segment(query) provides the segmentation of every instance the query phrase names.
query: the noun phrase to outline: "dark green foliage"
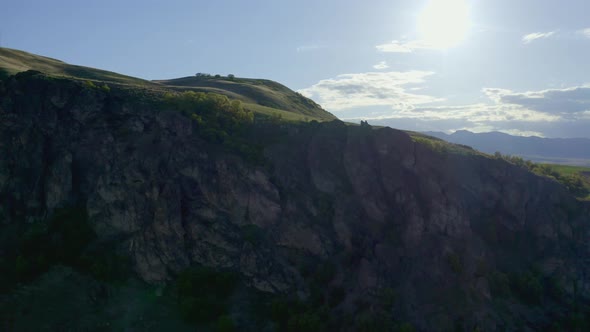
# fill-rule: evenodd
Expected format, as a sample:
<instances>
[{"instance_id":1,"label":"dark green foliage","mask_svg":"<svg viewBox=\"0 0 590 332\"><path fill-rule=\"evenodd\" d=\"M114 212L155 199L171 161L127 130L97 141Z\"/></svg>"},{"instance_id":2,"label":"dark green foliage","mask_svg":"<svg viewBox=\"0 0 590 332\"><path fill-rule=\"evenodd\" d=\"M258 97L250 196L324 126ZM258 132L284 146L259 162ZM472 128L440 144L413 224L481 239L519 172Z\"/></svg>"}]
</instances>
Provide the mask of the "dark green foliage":
<instances>
[{"instance_id":1,"label":"dark green foliage","mask_svg":"<svg viewBox=\"0 0 590 332\"><path fill-rule=\"evenodd\" d=\"M291 312L296 306L301 305L297 302L290 302L280 298L275 298L277 299L272 300L269 305L270 309L270 319L279 324L288 322L289 317Z\"/></svg>"},{"instance_id":2,"label":"dark green foliage","mask_svg":"<svg viewBox=\"0 0 590 332\"><path fill-rule=\"evenodd\" d=\"M440 139L416 133L411 133L412 140L436 152L440 153L444 155L450 154L471 155L479 153L471 147L459 144L455 144L449 143Z\"/></svg>"},{"instance_id":3,"label":"dark green foliage","mask_svg":"<svg viewBox=\"0 0 590 332\"><path fill-rule=\"evenodd\" d=\"M491 292L494 297L505 298L509 297L511 294L510 285L510 281L507 275L503 273L497 271L493 271L488 278L489 287Z\"/></svg>"},{"instance_id":4,"label":"dark green foliage","mask_svg":"<svg viewBox=\"0 0 590 332\"><path fill-rule=\"evenodd\" d=\"M281 298L275 298L270 304L270 317L277 326L277 330L282 331L326 331L329 312L325 307L315 306L296 300L289 300Z\"/></svg>"},{"instance_id":5,"label":"dark green foliage","mask_svg":"<svg viewBox=\"0 0 590 332\"><path fill-rule=\"evenodd\" d=\"M215 323L214 328L215 332L229 332L236 331L235 325L233 321L230 316L226 315L224 315L219 317Z\"/></svg>"},{"instance_id":6,"label":"dark green foliage","mask_svg":"<svg viewBox=\"0 0 590 332\"><path fill-rule=\"evenodd\" d=\"M555 279L551 278L545 278L535 269L531 269L525 271L506 274L496 271L492 272L488 279L492 296L500 298L509 298L514 296L520 301L529 305L540 305L545 298L549 298L555 301L563 301L564 294L563 289Z\"/></svg>"},{"instance_id":7,"label":"dark green foliage","mask_svg":"<svg viewBox=\"0 0 590 332\"><path fill-rule=\"evenodd\" d=\"M343 301L346 297L346 290L342 287L338 286L331 289L330 289L328 297L328 303L331 308L335 307L341 303L343 302Z\"/></svg>"},{"instance_id":8,"label":"dark green foliage","mask_svg":"<svg viewBox=\"0 0 590 332\"><path fill-rule=\"evenodd\" d=\"M327 327L324 323L324 320L322 316L326 316L328 315L325 313L316 312L311 310L304 312L295 314L290 317L287 323L287 331L291 331L295 332L300 331L308 331L312 332L317 331L325 331Z\"/></svg>"},{"instance_id":9,"label":"dark green foliage","mask_svg":"<svg viewBox=\"0 0 590 332\"><path fill-rule=\"evenodd\" d=\"M378 313L372 312L367 311L362 313L356 317L355 331L360 331L366 332L381 331L396 331L398 326L396 326L393 320L387 315L382 313Z\"/></svg>"},{"instance_id":10,"label":"dark green foliage","mask_svg":"<svg viewBox=\"0 0 590 332\"><path fill-rule=\"evenodd\" d=\"M228 311L229 299L233 293L238 281L237 275L231 272L220 272L209 268L201 267L189 269L181 273L176 282L176 289L179 309L185 320L197 323L211 323L217 320ZM227 326L224 322L222 325Z\"/></svg>"},{"instance_id":11,"label":"dark green foliage","mask_svg":"<svg viewBox=\"0 0 590 332\"><path fill-rule=\"evenodd\" d=\"M334 278L336 273L336 266L329 262L309 262L301 267L301 274L306 280L308 285L309 295L304 302L298 299L277 297L269 301L269 315L272 320L277 326L279 331L326 331L330 330L329 325L330 319L330 309L336 306L342 302L346 295L345 289L341 287L330 287L329 284Z\"/></svg>"},{"instance_id":12,"label":"dark green foliage","mask_svg":"<svg viewBox=\"0 0 590 332\"><path fill-rule=\"evenodd\" d=\"M274 125L278 125L283 121L282 114L278 113L272 113L269 119L270 123L271 123Z\"/></svg>"},{"instance_id":13,"label":"dark green foliage","mask_svg":"<svg viewBox=\"0 0 590 332\"><path fill-rule=\"evenodd\" d=\"M543 297L544 290L543 285L541 281L541 276L537 273L533 271L528 271L523 273L513 274L510 279L510 287L513 293L522 301L526 303L531 305L540 304Z\"/></svg>"},{"instance_id":14,"label":"dark green foliage","mask_svg":"<svg viewBox=\"0 0 590 332\"><path fill-rule=\"evenodd\" d=\"M222 128L228 130L237 130L242 124L252 123L253 119L253 114L249 111L244 109L240 101L236 100L231 101L225 96L218 94L188 91L181 93L166 93L164 97L166 105L189 115L198 114L208 126L217 129Z\"/></svg>"},{"instance_id":15,"label":"dark green foliage","mask_svg":"<svg viewBox=\"0 0 590 332\"><path fill-rule=\"evenodd\" d=\"M408 323L400 323L396 325L394 329L395 332L415 332L416 330L412 324Z\"/></svg>"},{"instance_id":16,"label":"dark green foliage","mask_svg":"<svg viewBox=\"0 0 590 332\"><path fill-rule=\"evenodd\" d=\"M395 291L391 288L389 287L385 287L380 291L379 296L381 304L386 308L391 308L394 304L396 300L396 295Z\"/></svg>"},{"instance_id":17,"label":"dark green foliage","mask_svg":"<svg viewBox=\"0 0 590 332\"><path fill-rule=\"evenodd\" d=\"M95 90L100 90L104 92L109 93L111 90L108 84L104 83L100 85L97 86L93 81L87 80L84 82L84 86L87 88Z\"/></svg>"},{"instance_id":18,"label":"dark green foliage","mask_svg":"<svg viewBox=\"0 0 590 332\"><path fill-rule=\"evenodd\" d=\"M56 211L51 219L46 223L38 222L24 231L21 236L19 245L15 253L14 265L15 279L19 281L29 281L56 264L63 264L77 266L81 265L81 254L87 245L95 239L95 235L87 220L86 213L84 209L62 209Z\"/></svg>"},{"instance_id":19,"label":"dark green foliage","mask_svg":"<svg viewBox=\"0 0 590 332\"><path fill-rule=\"evenodd\" d=\"M195 125L197 134L203 139L208 142L221 145L231 151L238 153L250 162L259 162L263 159L260 147L252 144L246 137L248 131L253 124L254 116L252 112L244 108L242 104L239 100L230 100L225 96L218 94L188 91L181 93L173 93L169 92L164 95L164 105L165 107L180 111L190 117Z\"/></svg>"},{"instance_id":20,"label":"dark green foliage","mask_svg":"<svg viewBox=\"0 0 590 332\"><path fill-rule=\"evenodd\" d=\"M96 89L97 87L92 81L88 80L86 81L85 82L85 86L92 89Z\"/></svg>"},{"instance_id":21,"label":"dark green foliage","mask_svg":"<svg viewBox=\"0 0 590 332\"><path fill-rule=\"evenodd\" d=\"M544 286L546 293L550 298L556 302L563 302L565 298L566 294L563 286L557 278L553 276L544 278Z\"/></svg>"},{"instance_id":22,"label":"dark green foliage","mask_svg":"<svg viewBox=\"0 0 590 332\"><path fill-rule=\"evenodd\" d=\"M585 185L582 177L578 173L573 175L567 175L560 178L560 182L574 195L579 197L583 197L589 194L589 192Z\"/></svg>"},{"instance_id":23,"label":"dark green foliage","mask_svg":"<svg viewBox=\"0 0 590 332\"><path fill-rule=\"evenodd\" d=\"M128 258L117 254L107 248L102 248L100 249L96 249L89 251L81 257L81 269L87 272L94 277L99 280L110 282L124 281L130 274L130 262Z\"/></svg>"},{"instance_id":24,"label":"dark green foliage","mask_svg":"<svg viewBox=\"0 0 590 332\"><path fill-rule=\"evenodd\" d=\"M463 271L463 266L462 262L460 258L457 254L453 253L451 253L447 255L447 260L450 267L453 272L457 274L461 274Z\"/></svg>"},{"instance_id":25,"label":"dark green foliage","mask_svg":"<svg viewBox=\"0 0 590 332\"><path fill-rule=\"evenodd\" d=\"M3 289L11 289L16 283L29 282L56 265L68 265L81 272L89 274L100 280L113 281L125 279L129 274L128 263L126 259L114 253L109 245L91 245L97 238L88 220L85 209L79 208L57 209L52 217L46 222L37 222L16 233L18 238L13 246L6 248L7 253L0 262L0 282Z\"/></svg>"}]
</instances>

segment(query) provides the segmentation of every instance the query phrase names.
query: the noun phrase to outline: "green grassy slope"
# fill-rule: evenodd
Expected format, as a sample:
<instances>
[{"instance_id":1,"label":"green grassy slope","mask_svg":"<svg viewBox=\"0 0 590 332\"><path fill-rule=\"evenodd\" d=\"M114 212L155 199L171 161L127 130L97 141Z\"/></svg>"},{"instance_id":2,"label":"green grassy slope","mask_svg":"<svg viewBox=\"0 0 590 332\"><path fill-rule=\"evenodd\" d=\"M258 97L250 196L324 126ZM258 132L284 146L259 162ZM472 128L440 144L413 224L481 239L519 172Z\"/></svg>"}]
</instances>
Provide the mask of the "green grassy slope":
<instances>
[{"instance_id":1,"label":"green grassy slope","mask_svg":"<svg viewBox=\"0 0 590 332\"><path fill-rule=\"evenodd\" d=\"M590 167L571 166L567 165L555 164L549 164L550 167L562 176L580 176L584 183L585 188L590 192ZM585 198L585 200L590 200L590 193Z\"/></svg>"},{"instance_id":2,"label":"green grassy slope","mask_svg":"<svg viewBox=\"0 0 590 332\"><path fill-rule=\"evenodd\" d=\"M67 64L62 61L21 51L7 48L0 48L0 78L15 74L19 72L30 70L36 70L50 75L67 77L113 83L143 86L153 86L157 85L149 81L112 72L93 68Z\"/></svg>"},{"instance_id":3,"label":"green grassy slope","mask_svg":"<svg viewBox=\"0 0 590 332\"><path fill-rule=\"evenodd\" d=\"M584 176L590 177L590 167L573 166L557 164L550 164L550 166L556 170L558 172L563 175L570 175L579 174Z\"/></svg>"},{"instance_id":4,"label":"green grassy slope","mask_svg":"<svg viewBox=\"0 0 590 332\"><path fill-rule=\"evenodd\" d=\"M326 120L332 120L337 118L334 115L324 110L317 104L311 100L274 81L260 79L215 77L201 77L193 76L167 80L159 80L155 82L171 87L184 88L189 88L201 91L221 93L226 95L231 98L239 99L246 103L255 104L298 114L304 117L311 117Z\"/></svg>"},{"instance_id":5,"label":"green grassy slope","mask_svg":"<svg viewBox=\"0 0 590 332\"><path fill-rule=\"evenodd\" d=\"M433 150L440 152L457 154L466 155L476 155L487 156L487 155L468 146L463 145L459 144L450 143L441 139L421 133L412 131L404 131L411 137L413 141L426 146Z\"/></svg>"},{"instance_id":6,"label":"green grassy slope","mask_svg":"<svg viewBox=\"0 0 590 332\"><path fill-rule=\"evenodd\" d=\"M257 79L217 77L198 77L194 76L168 80L149 81L112 72L88 67L73 65L54 59L8 48L0 48L0 79L28 70L36 70L49 75L116 84L121 84L143 88L163 90L190 90L217 93L243 101L246 108L258 114L266 116L275 116L284 120L295 121L308 121L315 120L321 121L337 119L334 115L322 109L318 104L280 84L269 80Z\"/></svg>"}]
</instances>

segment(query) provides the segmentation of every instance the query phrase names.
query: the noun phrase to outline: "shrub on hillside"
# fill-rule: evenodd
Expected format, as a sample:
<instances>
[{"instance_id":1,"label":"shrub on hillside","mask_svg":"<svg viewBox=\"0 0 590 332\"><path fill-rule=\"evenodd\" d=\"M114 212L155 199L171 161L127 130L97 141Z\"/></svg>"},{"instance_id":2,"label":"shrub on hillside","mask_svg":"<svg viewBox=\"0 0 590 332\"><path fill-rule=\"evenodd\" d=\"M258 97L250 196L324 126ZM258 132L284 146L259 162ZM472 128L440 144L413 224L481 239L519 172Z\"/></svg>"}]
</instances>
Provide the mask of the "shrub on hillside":
<instances>
[{"instance_id":1,"label":"shrub on hillside","mask_svg":"<svg viewBox=\"0 0 590 332\"><path fill-rule=\"evenodd\" d=\"M189 269L181 273L176 282L176 286L179 309L182 315L186 320L198 323L211 323L217 320L223 315L227 313L229 304L229 298L233 293L238 281L237 275L230 272L216 271L210 268L200 267Z\"/></svg>"}]
</instances>

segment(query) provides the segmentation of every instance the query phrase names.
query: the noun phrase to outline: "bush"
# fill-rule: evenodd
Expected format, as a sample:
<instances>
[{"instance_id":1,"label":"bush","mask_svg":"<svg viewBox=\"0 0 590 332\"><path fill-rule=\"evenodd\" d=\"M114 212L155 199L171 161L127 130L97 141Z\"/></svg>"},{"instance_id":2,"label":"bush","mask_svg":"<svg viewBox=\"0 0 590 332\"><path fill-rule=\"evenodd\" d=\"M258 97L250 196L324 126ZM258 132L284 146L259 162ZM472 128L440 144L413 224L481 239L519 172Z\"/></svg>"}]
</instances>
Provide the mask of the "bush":
<instances>
[{"instance_id":1,"label":"bush","mask_svg":"<svg viewBox=\"0 0 590 332\"><path fill-rule=\"evenodd\" d=\"M218 318L215 324L214 329L216 332L230 332L235 331L235 325L233 321L230 316L226 315L223 315Z\"/></svg>"},{"instance_id":2,"label":"bush","mask_svg":"<svg viewBox=\"0 0 590 332\"><path fill-rule=\"evenodd\" d=\"M259 147L251 145L251 140L246 139L247 128L250 128L254 121L254 114L250 111L244 108L242 102L238 100L231 100L224 96L219 94L188 91L187 92L177 93L168 92L164 95L163 102L163 106L177 110L190 117L195 125L197 133L202 139L208 142L216 144L221 144L226 148L243 156L248 160L254 161L258 161L262 154Z\"/></svg>"},{"instance_id":3,"label":"bush","mask_svg":"<svg viewBox=\"0 0 590 332\"><path fill-rule=\"evenodd\" d=\"M314 332L315 331L324 331L326 328L323 323L323 319L321 318L319 313L310 311L295 315L291 316L287 324L287 331L291 331L295 332L304 331Z\"/></svg>"},{"instance_id":4,"label":"bush","mask_svg":"<svg viewBox=\"0 0 590 332\"><path fill-rule=\"evenodd\" d=\"M532 305L540 303L542 299L544 291L540 278L538 274L531 271L526 272L512 275L510 281L510 287L513 292L524 302Z\"/></svg>"},{"instance_id":5,"label":"bush","mask_svg":"<svg viewBox=\"0 0 590 332\"><path fill-rule=\"evenodd\" d=\"M21 239L15 263L16 280L29 280L48 270L52 265L63 264L78 268L82 267L81 256L88 244L94 240L96 236L87 219L86 211L82 209L57 209L52 218L46 223L39 222L25 231Z\"/></svg>"},{"instance_id":6,"label":"bush","mask_svg":"<svg viewBox=\"0 0 590 332\"><path fill-rule=\"evenodd\" d=\"M575 175L570 175L562 177L560 181L570 192L576 196L585 196L589 194L588 190L585 186L583 178L578 174L573 174Z\"/></svg>"},{"instance_id":7,"label":"bush","mask_svg":"<svg viewBox=\"0 0 590 332\"><path fill-rule=\"evenodd\" d=\"M121 256L107 249L103 253L100 249L87 254L82 257L82 262L84 269L90 273L94 277L99 280L111 282L124 281L129 276L131 272L129 268L130 264L128 257Z\"/></svg>"},{"instance_id":8,"label":"bush","mask_svg":"<svg viewBox=\"0 0 590 332\"><path fill-rule=\"evenodd\" d=\"M17 283L28 282L36 278L56 265L67 265L80 272L88 274L100 280L109 281L117 281L126 279L130 272L127 258L117 255L109 244L103 244L99 246L95 245L96 235L87 218L86 210L82 208L65 208L56 210L51 218L45 222L38 222L16 233L17 240L13 248L9 249L6 254L0 262L1 289L10 289Z\"/></svg>"},{"instance_id":9,"label":"bush","mask_svg":"<svg viewBox=\"0 0 590 332\"><path fill-rule=\"evenodd\" d=\"M96 89L97 87L92 81L88 80L86 81L85 82L85 86L92 89Z\"/></svg>"},{"instance_id":10,"label":"bush","mask_svg":"<svg viewBox=\"0 0 590 332\"><path fill-rule=\"evenodd\" d=\"M364 312L357 316L355 330L358 331L368 332L377 331L389 331L396 330L393 320L385 314L381 313L368 312Z\"/></svg>"},{"instance_id":11,"label":"bush","mask_svg":"<svg viewBox=\"0 0 590 332\"><path fill-rule=\"evenodd\" d=\"M449 265L452 271L457 274L461 274L463 271L463 266L460 258L457 254L452 253L448 254L447 259Z\"/></svg>"},{"instance_id":12,"label":"bush","mask_svg":"<svg viewBox=\"0 0 590 332\"><path fill-rule=\"evenodd\" d=\"M186 320L198 323L208 323L213 322L228 311L229 298L233 293L237 283L238 279L234 273L228 272L219 272L209 268L201 267L189 269L181 273L176 282L176 287L179 309L182 315Z\"/></svg>"},{"instance_id":13,"label":"bush","mask_svg":"<svg viewBox=\"0 0 590 332\"><path fill-rule=\"evenodd\" d=\"M490 291L494 297L505 298L511 295L510 285L510 281L507 275L503 273L497 271L493 271L490 275L488 279L489 287L490 287Z\"/></svg>"},{"instance_id":14,"label":"bush","mask_svg":"<svg viewBox=\"0 0 590 332\"><path fill-rule=\"evenodd\" d=\"M335 307L341 303L346 297L346 290L342 287L336 287L332 289L331 289L328 296L328 303L331 307Z\"/></svg>"}]
</instances>

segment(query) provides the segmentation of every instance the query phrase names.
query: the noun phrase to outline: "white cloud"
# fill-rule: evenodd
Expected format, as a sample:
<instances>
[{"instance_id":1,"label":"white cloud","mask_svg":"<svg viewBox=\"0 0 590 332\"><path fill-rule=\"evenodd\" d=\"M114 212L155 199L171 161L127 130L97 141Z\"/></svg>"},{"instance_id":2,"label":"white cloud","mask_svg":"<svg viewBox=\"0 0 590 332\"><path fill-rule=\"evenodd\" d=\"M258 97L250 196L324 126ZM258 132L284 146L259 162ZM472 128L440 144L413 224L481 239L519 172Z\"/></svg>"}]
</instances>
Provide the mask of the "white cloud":
<instances>
[{"instance_id":1,"label":"white cloud","mask_svg":"<svg viewBox=\"0 0 590 332\"><path fill-rule=\"evenodd\" d=\"M477 104L454 106L418 107L411 109L397 109L389 114L371 117L370 119L417 119L430 121L449 120L464 120L471 124L475 123L480 124L498 122L509 122L514 121L525 122L556 121L561 118L558 116L527 109L518 105L492 104L479 103Z\"/></svg>"},{"instance_id":2,"label":"white cloud","mask_svg":"<svg viewBox=\"0 0 590 332\"><path fill-rule=\"evenodd\" d=\"M590 86L580 86L569 88L522 92L515 92L507 89L491 88L482 89L482 93L489 99L489 103L453 106L431 106L423 105L410 109L395 109L391 111L362 117L374 124L388 125L399 128L422 131L453 131L462 129L479 132L499 131L513 135L551 137L590 137L588 130L590 126ZM349 120L361 118L361 117L349 117Z\"/></svg>"},{"instance_id":3,"label":"white cloud","mask_svg":"<svg viewBox=\"0 0 590 332\"><path fill-rule=\"evenodd\" d=\"M316 85L298 91L306 96L315 100L328 110L337 111L354 108L372 106L389 106L398 110L410 110L419 105L442 101L443 99L421 94L407 92L412 84L424 83L426 77L434 74L433 72L419 71L408 71L406 72L371 72L340 75L334 78L321 80Z\"/></svg>"},{"instance_id":4,"label":"white cloud","mask_svg":"<svg viewBox=\"0 0 590 332\"><path fill-rule=\"evenodd\" d=\"M541 39L548 38L556 34L556 31L553 31L549 32L537 32L528 34L523 36L522 40L524 44L528 44L536 40Z\"/></svg>"},{"instance_id":5,"label":"white cloud","mask_svg":"<svg viewBox=\"0 0 590 332\"><path fill-rule=\"evenodd\" d=\"M383 70L389 68L389 66L386 61L382 61L377 64L373 66L373 68L379 70Z\"/></svg>"},{"instance_id":6,"label":"white cloud","mask_svg":"<svg viewBox=\"0 0 590 332\"><path fill-rule=\"evenodd\" d=\"M568 118L577 118L590 111L590 86L580 86L561 89L551 89L536 91L523 92L519 93L504 89L483 89L484 94L498 104L522 106L520 107L527 109Z\"/></svg>"},{"instance_id":7,"label":"white cloud","mask_svg":"<svg viewBox=\"0 0 590 332\"><path fill-rule=\"evenodd\" d=\"M590 38L590 28L586 28L586 29L579 30L578 33L582 34L584 37L589 38Z\"/></svg>"},{"instance_id":8,"label":"white cloud","mask_svg":"<svg viewBox=\"0 0 590 332\"><path fill-rule=\"evenodd\" d=\"M382 44L376 46L376 49L381 52L392 53L411 53L416 50L425 49L436 49L436 47L424 41L417 40L411 41L402 41L394 40L390 43Z\"/></svg>"},{"instance_id":9,"label":"white cloud","mask_svg":"<svg viewBox=\"0 0 590 332\"><path fill-rule=\"evenodd\" d=\"M426 71L392 72L371 72L339 75L334 78L325 79L299 92L315 100L328 110L339 113L342 120L369 120L374 124L388 125L393 127L414 130L450 131L460 129L464 129L476 132L489 131L498 131L521 136L569 137L590 137L590 84L565 88L520 92L499 88L485 88L480 91L487 100L480 103L464 105L440 105L445 99L430 95L426 91L428 78L435 73Z\"/></svg>"},{"instance_id":10,"label":"white cloud","mask_svg":"<svg viewBox=\"0 0 590 332\"><path fill-rule=\"evenodd\" d=\"M496 131L505 133L511 135L516 136L531 137L529 136L545 137L543 133L536 131L523 130L515 129L500 129Z\"/></svg>"}]
</instances>

